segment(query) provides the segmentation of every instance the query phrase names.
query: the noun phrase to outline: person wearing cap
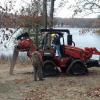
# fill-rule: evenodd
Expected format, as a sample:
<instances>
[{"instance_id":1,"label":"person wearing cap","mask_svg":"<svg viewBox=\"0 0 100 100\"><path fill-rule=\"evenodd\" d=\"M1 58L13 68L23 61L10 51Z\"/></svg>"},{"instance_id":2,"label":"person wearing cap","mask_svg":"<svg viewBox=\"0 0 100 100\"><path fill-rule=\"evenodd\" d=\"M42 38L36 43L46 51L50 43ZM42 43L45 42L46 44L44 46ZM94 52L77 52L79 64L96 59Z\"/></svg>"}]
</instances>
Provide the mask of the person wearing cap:
<instances>
[{"instance_id":1,"label":"person wearing cap","mask_svg":"<svg viewBox=\"0 0 100 100\"><path fill-rule=\"evenodd\" d=\"M57 34L55 34L54 38L52 44L53 42L54 47L57 52L59 56L60 57L61 57L60 46L61 45L60 40L60 36Z\"/></svg>"}]
</instances>

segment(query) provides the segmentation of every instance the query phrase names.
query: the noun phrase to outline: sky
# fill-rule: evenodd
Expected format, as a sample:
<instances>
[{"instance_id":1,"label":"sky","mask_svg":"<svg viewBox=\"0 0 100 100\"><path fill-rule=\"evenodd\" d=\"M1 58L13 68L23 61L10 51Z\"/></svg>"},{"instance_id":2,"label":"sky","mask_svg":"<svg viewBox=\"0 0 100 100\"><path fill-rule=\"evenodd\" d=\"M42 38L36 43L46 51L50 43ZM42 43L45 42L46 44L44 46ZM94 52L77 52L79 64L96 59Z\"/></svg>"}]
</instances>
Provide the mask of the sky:
<instances>
[{"instance_id":1,"label":"sky","mask_svg":"<svg viewBox=\"0 0 100 100\"><path fill-rule=\"evenodd\" d=\"M71 4L75 4L76 0L60 0L56 0L55 5L55 11L54 16L56 17L67 18L71 18L73 13L73 10L72 10L68 8ZM29 4L31 0L12 0L15 6L14 5L14 10L11 12L13 12L21 8L21 6L25 6L24 7L28 4ZM80 15L75 16L79 18L81 17L84 18L93 18L98 16L96 14L92 14L87 16L84 16L84 13ZM64 7L59 7L59 2L61 1L65 1L67 2L66 4L65 2ZM5 2L10 1L8 0L0 0L0 5L5 6L4 3ZM68 1L70 2L68 2L66 1ZM15 1L15 2L14 3L14 1Z\"/></svg>"}]
</instances>

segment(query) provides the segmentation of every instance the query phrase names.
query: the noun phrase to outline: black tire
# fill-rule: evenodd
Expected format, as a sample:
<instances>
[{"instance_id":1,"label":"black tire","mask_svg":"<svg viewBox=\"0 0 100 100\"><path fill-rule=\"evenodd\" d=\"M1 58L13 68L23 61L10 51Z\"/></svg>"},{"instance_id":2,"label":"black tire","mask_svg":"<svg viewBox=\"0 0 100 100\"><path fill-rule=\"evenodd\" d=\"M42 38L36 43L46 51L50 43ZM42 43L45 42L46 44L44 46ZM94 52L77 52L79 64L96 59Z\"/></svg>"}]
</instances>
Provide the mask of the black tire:
<instances>
[{"instance_id":1,"label":"black tire","mask_svg":"<svg viewBox=\"0 0 100 100\"><path fill-rule=\"evenodd\" d=\"M59 70L57 69L55 63L54 62L50 60L48 60L44 61L44 63L43 72L44 76L54 76L59 74Z\"/></svg>"},{"instance_id":2,"label":"black tire","mask_svg":"<svg viewBox=\"0 0 100 100\"><path fill-rule=\"evenodd\" d=\"M88 74L88 70L84 64L85 63L83 63L79 60L74 60L69 66L67 70L67 74L70 75L84 75Z\"/></svg>"}]
</instances>

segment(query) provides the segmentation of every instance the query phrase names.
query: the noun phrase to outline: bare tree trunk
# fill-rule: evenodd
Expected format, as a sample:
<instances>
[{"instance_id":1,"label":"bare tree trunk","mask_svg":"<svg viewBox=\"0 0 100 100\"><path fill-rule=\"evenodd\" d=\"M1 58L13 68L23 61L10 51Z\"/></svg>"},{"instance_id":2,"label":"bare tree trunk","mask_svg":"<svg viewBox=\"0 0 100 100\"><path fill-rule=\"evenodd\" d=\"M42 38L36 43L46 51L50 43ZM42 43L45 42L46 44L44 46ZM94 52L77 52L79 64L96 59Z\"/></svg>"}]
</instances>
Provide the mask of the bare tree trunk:
<instances>
[{"instance_id":1,"label":"bare tree trunk","mask_svg":"<svg viewBox=\"0 0 100 100\"><path fill-rule=\"evenodd\" d=\"M47 28L47 0L43 0L43 24L44 28Z\"/></svg>"},{"instance_id":2,"label":"bare tree trunk","mask_svg":"<svg viewBox=\"0 0 100 100\"><path fill-rule=\"evenodd\" d=\"M53 28L53 19L54 15L53 17L54 11L54 4L55 0L51 0L51 4L50 13L50 21L49 28ZM49 34L48 42L48 46L52 45L51 44L51 35Z\"/></svg>"},{"instance_id":3,"label":"bare tree trunk","mask_svg":"<svg viewBox=\"0 0 100 100\"><path fill-rule=\"evenodd\" d=\"M53 28L53 20L54 8L54 4L55 0L51 0L51 4L50 13L50 28Z\"/></svg>"}]
</instances>

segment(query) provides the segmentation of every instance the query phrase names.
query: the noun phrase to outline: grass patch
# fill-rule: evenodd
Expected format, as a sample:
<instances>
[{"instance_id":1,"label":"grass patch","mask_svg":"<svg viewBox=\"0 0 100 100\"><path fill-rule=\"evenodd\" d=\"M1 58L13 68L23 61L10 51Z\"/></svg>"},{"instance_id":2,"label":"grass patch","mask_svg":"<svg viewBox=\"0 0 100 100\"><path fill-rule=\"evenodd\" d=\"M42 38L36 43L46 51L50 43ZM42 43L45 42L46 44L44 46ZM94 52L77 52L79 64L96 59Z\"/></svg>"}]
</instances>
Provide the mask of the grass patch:
<instances>
[{"instance_id":1,"label":"grass patch","mask_svg":"<svg viewBox=\"0 0 100 100\"><path fill-rule=\"evenodd\" d=\"M12 88L8 85L10 84L4 84L0 83L0 93L6 93L10 91L11 89Z\"/></svg>"}]
</instances>

